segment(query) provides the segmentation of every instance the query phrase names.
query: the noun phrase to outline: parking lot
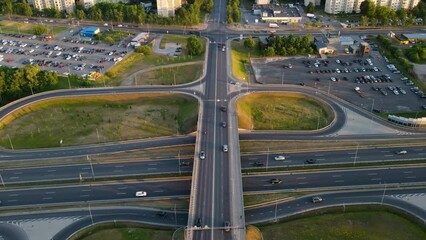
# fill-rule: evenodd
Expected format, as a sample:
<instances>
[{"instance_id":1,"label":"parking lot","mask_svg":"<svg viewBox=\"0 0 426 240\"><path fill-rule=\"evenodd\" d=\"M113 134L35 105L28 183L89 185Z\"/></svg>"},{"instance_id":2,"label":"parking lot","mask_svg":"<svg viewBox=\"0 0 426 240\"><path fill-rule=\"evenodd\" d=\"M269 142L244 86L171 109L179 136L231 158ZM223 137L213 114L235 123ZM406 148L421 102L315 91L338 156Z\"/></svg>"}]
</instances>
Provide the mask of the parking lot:
<instances>
[{"instance_id":1,"label":"parking lot","mask_svg":"<svg viewBox=\"0 0 426 240\"><path fill-rule=\"evenodd\" d=\"M422 106L426 104L426 95L419 90L407 77L402 75L398 70L393 68L378 52L373 51L368 57L364 57L349 55L328 58L324 59L300 57L274 61L262 59L256 59L252 60L254 70L257 82L268 84L296 84L313 87L337 96L370 111L379 112L405 112L410 111L414 112L422 110Z\"/></svg>"},{"instance_id":2,"label":"parking lot","mask_svg":"<svg viewBox=\"0 0 426 240\"><path fill-rule=\"evenodd\" d=\"M75 74L81 76L94 72L104 73L111 67L125 57L127 53L132 50L121 44L110 45L93 41L82 41L80 37L76 34L77 29L68 30L63 33L59 34L57 38L49 41L32 35L12 34L0 34L0 65L11 67L22 67L27 64L39 65L42 70L55 71L59 74Z\"/></svg>"}]
</instances>

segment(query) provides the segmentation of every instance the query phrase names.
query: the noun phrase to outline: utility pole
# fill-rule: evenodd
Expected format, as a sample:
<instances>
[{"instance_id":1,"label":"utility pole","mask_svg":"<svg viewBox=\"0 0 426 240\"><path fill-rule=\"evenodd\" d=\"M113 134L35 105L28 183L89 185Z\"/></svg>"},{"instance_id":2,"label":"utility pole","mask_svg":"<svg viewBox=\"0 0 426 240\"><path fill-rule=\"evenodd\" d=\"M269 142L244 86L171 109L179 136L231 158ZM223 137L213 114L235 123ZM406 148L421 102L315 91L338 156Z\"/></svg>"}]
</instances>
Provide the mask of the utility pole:
<instances>
[{"instance_id":1,"label":"utility pole","mask_svg":"<svg viewBox=\"0 0 426 240\"><path fill-rule=\"evenodd\" d=\"M179 169L179 175L181 175L181 170L180 166L181 166L180 156L180 152L179 150L178 157L178 163L179 167L178 165Z\"/></svg>"},{"instance_id":2,"label":"utility pole","mask_svg":"<svg viewBox=\"0 0 426 240\"><path fill-rule=\"evenodd\" d=\"M87 154L87 160L89 161L92 173L93 180L95 180L95 176L93 167L91 159Z\"/></svg>"},{"instance_id":3,"label":"utility pole","mask_svg":"<svg viewBox=\"0 0 426 240\"><path fill-rule=\"evenodd\" d=\"M9 140L12 150L14 150L14 148L9 134L7 134Z\"/></svg>"},{"instance_id":4,"label":"utility pole","mask_svg":"<svg viewBox=\"0 0 426 240\"><path fill-rule=\"evenodd\" d=\"M100 139L98 129L97 127L96 130L98 140L98 144L100 144Z\"/></svg>"},{"instance_id":5,"label":"utility pole","mask_svg":"<svg viewBox=\"0 0 426 240\"><path fill-rule=\"evenodd\" d=\"M177 228L177 215L176 208L176 204L174 204L174 209L175 221L175 225Z\"/></svg>"},{"instance_id":6,"label":"utility pole","mask_svg":"<svg viewBox=\"0 0 426 240\"><path fill-rule=\"evenodd\" d=\"M89 204L89 212L92 224L93 225L94 224L93 217L91 210L90 203Z\"/></svg>"},{"instance_id":7,"label":"utility pole","mask_svg":"<svg viewBox=\"0 0 426 240\"><path fill-rule=\"evenodd\" d=\"M266 170L268 170L269 154L269 147L266 149L268 149L267 153L266 164Z\"/></svg>"},{"instance_id":8,"label":"utility pole","mask_svg":"<svg viewBox=\"0 0 426 240\"><path fill-rule=\"evenodd\" d=\"M277 219L277 209L278 201L278 197L276 197L275 204L275 213L274 222L275 222L279 221Z\"/></svg>"},{"instance_id":9,"label":"utility pole","mask_svg":"<svg viewBox=\"0 0 426 240\"><path fill-rule=\"evenodd\" d=\"M282 73L281 85L283 85L284 79L284 70Z\"/></svg>"},{"instance_id":10,"label":"utility pole","mask_svg":"<svg viewBox=\"0 0 426 240\"><path fill-rule=\"evenodd\" d=\"M5 183L4 183L1 173L0 175L0 179L3 186L4 187L5 187Z\"/></svg>"}]
</instances>

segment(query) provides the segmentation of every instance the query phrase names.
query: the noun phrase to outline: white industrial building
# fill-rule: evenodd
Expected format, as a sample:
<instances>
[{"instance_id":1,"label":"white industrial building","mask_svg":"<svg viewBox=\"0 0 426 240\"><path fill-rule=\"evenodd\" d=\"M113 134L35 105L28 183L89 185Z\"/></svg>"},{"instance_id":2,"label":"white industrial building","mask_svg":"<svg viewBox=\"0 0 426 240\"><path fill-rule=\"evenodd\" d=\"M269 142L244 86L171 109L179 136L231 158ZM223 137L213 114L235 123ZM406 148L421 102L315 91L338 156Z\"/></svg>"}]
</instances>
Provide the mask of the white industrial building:
<instances>
[{"instance_id":1,"label":"white industrial building","mask_svg":"<svg viewBox=\"0 0 426 240\"><path fill-rule=\"evenodd\" d=\"M285 23L300 22L302 19L301 15L298 9L298 8L291 4L280 4L282 5L276 4L272 4L268 5L254 5L253 8L253 14L256 15L260 15L262 22Z\"/></svg>"}]
</instances>

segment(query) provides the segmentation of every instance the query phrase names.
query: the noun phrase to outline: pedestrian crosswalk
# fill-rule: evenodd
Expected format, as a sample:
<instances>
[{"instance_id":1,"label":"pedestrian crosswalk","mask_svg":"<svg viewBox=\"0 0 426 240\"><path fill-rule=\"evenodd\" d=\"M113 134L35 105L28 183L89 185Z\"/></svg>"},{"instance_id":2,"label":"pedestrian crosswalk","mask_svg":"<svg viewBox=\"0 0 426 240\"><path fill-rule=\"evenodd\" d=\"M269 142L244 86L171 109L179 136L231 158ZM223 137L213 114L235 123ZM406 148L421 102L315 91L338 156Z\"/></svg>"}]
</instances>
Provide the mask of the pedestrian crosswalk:
<instances>
[{"instance_id":1,"label":"pedestrian crosswalk","mask_svg":"<svg viewBox=\"0 0 426 240\"><path fill-rule=\"evenodd\" d=\"M410 200L410 198L417 197L421 197L426 196L426 193L415 193L411 194L403 194L389 195L392 197L397 198L403 200Z\"/></svg>"},{"instance_id":2,"label":"pedestrian crosswalk","mask_svg":"<svg viewBox=\"0 0 426 240\"><path fill-rule=\"evenodd\" d=\"M48 222L46 223L52 222L56 222L65 220L66 221L75 221L80 219L84 216L68 216L66 217L55 217L43 218L25 219L16 220L6 221L0 221L0 223L4 223L13 224L18 226L22 226L24 224L40 222Z\"/></svg>"}]
</instances>

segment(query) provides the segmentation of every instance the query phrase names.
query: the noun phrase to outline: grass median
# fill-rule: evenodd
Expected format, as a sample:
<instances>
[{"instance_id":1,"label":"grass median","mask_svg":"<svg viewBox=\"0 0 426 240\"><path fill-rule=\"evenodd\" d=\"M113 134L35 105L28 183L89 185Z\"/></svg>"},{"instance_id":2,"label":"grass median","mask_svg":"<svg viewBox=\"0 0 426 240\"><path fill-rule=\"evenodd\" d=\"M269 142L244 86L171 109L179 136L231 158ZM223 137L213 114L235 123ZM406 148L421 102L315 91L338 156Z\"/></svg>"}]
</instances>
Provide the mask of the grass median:
<instances>
[{"instance_id":1,"label":"grass median","mask_svg":"<svg viewBox=\"0 0 426 240\"><path fill-rule=\"evenodd\" d=\"M167 35L163 35L163 36L160 43L160 49L165 49L167 43L176 44L180 44L185 47L187 42L188 36L177 35L171 34L165 34Z\"/></svg>"},{"instance_id":2,"label":"grass median","mask_svg":"<svg viewBox=\"0 0 426 240\"><path fill-rule=\"evenodd\" d=\"M198 116L198 102L189 96L176 94L117 94L113 95L61 98L38 102L25 107L7 116L0 124L0 145L9 148L36 148L55 147L92 144L173 135L186 134L195 130Z\"/></svg>"},{"instance_id":3,"label":"grass median","mask_svg":"<svg viewBox=\"0 0 426 240\"><path fill-rule=\"evenodd\" d=\"M1 21L0 24L0 34L21 34L34 35L34 27L38 25L36 24L27 23L23 23L8 21ZM49 33L53 35L54 36L63 31L68 29L69 28L65 26L45 25L48 27Z\"/></svg>"},{"instance_id":4,"label":"grass median","mask_svg":"<svg viewBox=\"0 0 426 240\"><path fill-rule=\"evenodd\" d=\"M250 63L250 58L253 57L259 57L263 56L260 50L256 47L255 49L251 50L247 48L244 47L244 41L237 40L233 40L232 42L231 40L231 58L232 72L234 76L238 79L242 81L247 81L248 79L247 70L248 66ZM257 45L258 40L256 39L255 40Z\"/></svg>"},{"instance_id":5,"label":"grass median","mask_svg":"<svg viewBox=\"0 0 426 240\"><path fill-rule=\"evenodd\" d=\"M330 124L334 117L331 108L324 104L314 99L300 94L280 93L253 93L238 100L237 104L238 120L239 128L257 130L314 130L322 128Z\"/></svg>"},{"instance_id":6,"label":"grass median","mask_svg":"<svg viewBox=\"0 0 426 240\"><path fill-rule=\"evenodd\" d=\"M169 67L165 66L164 68L149 71L136 75L136 85L174 85L187 83L192 82L201 77L203 70L203 64L199 63L197 64L193 64L181 66Z\"/></svg>"}]
</instances>

